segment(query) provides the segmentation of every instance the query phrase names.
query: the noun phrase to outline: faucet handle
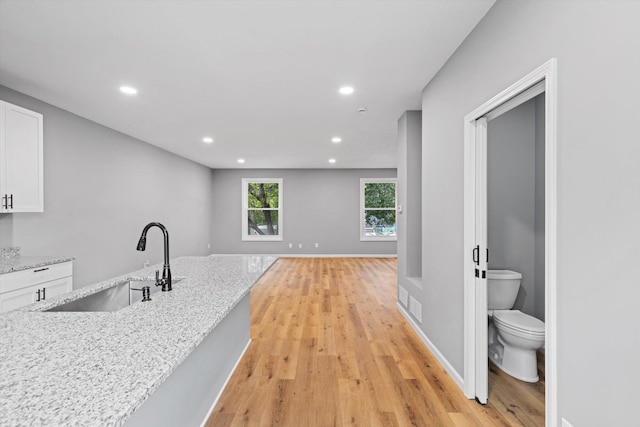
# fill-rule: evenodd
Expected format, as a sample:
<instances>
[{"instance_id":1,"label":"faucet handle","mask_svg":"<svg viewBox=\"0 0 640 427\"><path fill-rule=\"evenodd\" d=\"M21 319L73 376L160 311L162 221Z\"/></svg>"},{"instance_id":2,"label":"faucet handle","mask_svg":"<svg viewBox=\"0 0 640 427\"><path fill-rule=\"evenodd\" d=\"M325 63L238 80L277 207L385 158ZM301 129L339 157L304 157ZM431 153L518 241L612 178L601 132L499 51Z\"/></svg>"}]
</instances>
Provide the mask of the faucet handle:
<instances>
[{"instance_id":1,"label":"faucet handle","mask_svg":"<svg viewBox=\"0 0 640 427\"><path fill-rule=\"evenodd\" d=\"M159 270L156 270L155 275L155 286L162 286L162 288L163 292L166 288L166 283L167 283L165 279L160 279L160 275Z\"/></svg>"}]
</instances>

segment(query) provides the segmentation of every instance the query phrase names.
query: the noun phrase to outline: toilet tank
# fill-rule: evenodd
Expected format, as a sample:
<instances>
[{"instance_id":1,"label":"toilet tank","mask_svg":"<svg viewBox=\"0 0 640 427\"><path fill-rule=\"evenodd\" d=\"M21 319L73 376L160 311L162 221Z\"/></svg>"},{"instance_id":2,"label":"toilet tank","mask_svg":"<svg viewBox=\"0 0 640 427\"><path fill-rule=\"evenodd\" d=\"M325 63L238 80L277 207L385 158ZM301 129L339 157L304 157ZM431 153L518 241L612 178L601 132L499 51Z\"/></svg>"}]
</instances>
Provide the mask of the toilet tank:
<instances>
[{"instance_id":1,"label":"toilet tank","mask_svg":"<svg viewBox=\"0 0 640 427\"><path fill-rule=\"evenodd\" d=\"M522 277L521 273L508 270L487 270L487 288L488 310L508 310L512 308L517 297Z\"/></svg>"}]
</instances>

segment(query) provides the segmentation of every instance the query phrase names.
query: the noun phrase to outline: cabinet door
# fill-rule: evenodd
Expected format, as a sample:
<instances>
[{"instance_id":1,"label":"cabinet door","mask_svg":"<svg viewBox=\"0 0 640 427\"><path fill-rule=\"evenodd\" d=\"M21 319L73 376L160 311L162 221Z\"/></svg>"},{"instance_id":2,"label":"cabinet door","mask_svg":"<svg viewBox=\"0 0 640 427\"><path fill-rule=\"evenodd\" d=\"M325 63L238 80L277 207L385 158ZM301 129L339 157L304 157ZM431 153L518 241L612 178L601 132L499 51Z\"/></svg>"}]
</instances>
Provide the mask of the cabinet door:
<instances>
[{"instance_id":1,"label":"cabinet door","mask_svg":"<svg viewBox=\"0 0 640 427\"><path fill-rule=\"evenodd\" d=\"M12 104L0 101L0 212L43 212L43 115Z\"/></svg>"},{"instance_id":2,"label":"cabinet door","mask_svg":"<svg viewBox=\"0 0 640 427\"><path fill-rule=\"evenodd\" d=\"M60 279L48 282L41 285L40 284L40 288L45 290L41 294L45 300L51 299L57 296L72 291L72 277L66 277Z\"/></svg>"},{"instance_id":3,"label":"cabinet door","mask_svg":"<svg viewBox=\"0 0 640 427\"><path fill-rule=\"evenodd\" d=\"M43 283L0 294L0 313L16 309L39 301L43 301L51 299L57 296L72 291L72 277L70 276Z\"/></svg>"},{"instance_id":4,"label":"cabinet door","mask_svg":"<svg viewBox=\"0 0 640 427\"><path fill-rule=\"evenodd\" d=\"M37 302L37 291L42 287L36 285L1 294L0 295L0 313L12 310Z\"/></svg>"}]
</instances>

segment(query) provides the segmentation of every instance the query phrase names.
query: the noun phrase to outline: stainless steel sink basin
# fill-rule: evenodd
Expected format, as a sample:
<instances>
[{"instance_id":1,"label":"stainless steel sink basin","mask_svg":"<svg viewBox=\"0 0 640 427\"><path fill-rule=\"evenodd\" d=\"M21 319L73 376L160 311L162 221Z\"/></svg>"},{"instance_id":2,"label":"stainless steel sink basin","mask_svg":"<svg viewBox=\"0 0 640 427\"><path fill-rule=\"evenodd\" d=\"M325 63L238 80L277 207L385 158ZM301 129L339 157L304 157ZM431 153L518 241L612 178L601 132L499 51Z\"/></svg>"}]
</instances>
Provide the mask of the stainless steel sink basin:
<instances>
[{"instance_id":1,"label":"stainless steel sink basin","mask_svg":"<svg viewBox=\"0 0 640 427\"><path fill-rule=\"evenodd\" d=\"M152 298L154 294L160 292L160 288L155 286L155 280L128 280L114 286L95 293L61 305L55 307L44 311L53 312L112 312L142 301L142 287L149 286ZM173 278L174 284L183 279Z\"/></svg>"}]
</instances>

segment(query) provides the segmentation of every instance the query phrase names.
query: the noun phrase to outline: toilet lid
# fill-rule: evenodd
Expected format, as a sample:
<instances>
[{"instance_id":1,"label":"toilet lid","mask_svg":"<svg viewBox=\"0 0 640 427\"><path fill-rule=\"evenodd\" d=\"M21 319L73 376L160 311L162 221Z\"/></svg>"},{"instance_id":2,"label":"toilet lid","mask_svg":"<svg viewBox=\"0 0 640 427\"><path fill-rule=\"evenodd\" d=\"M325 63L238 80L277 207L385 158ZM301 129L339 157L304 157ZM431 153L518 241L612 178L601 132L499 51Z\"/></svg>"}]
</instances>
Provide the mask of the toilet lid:
<instances>
[{"instance_id":1,"label":"toilet lid","mask_svg":"<svg viewBox=\"0 0 640 427\"><path fill-rule=\"evenodd\" d=\"M532 316L525 314L518 310L495 310L493 317L494 321L508 327L526 332L537 334L545 334L545 324L540 320Z\"/></svg>"}]
</instances>

